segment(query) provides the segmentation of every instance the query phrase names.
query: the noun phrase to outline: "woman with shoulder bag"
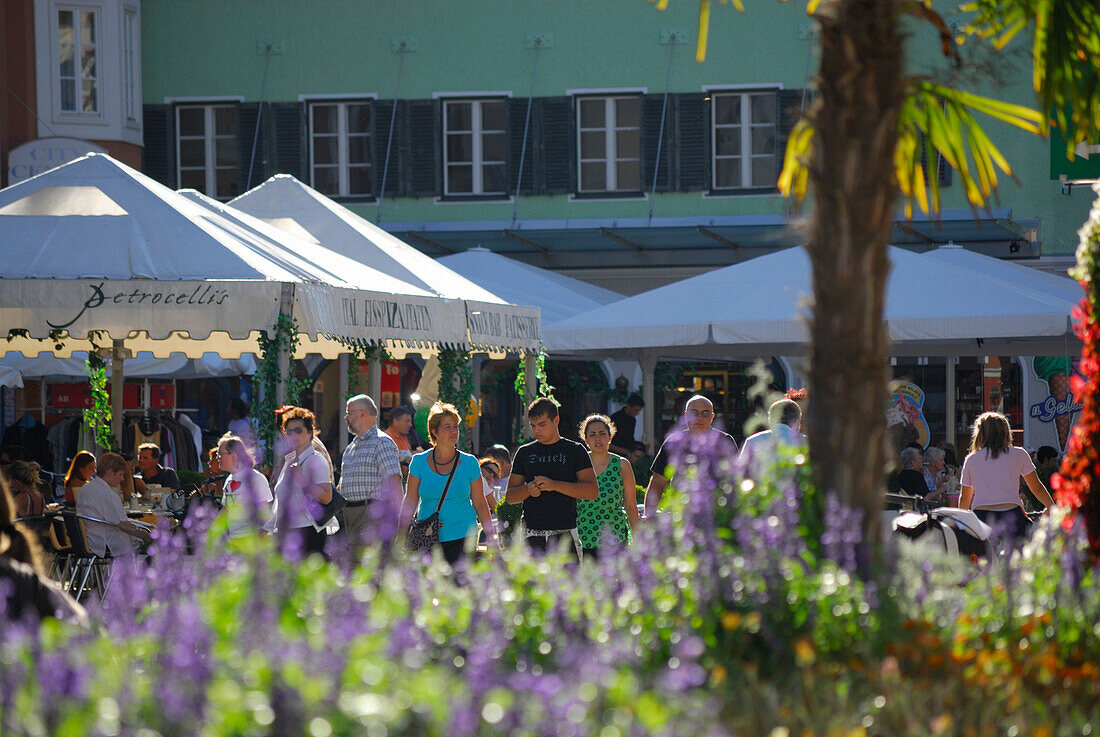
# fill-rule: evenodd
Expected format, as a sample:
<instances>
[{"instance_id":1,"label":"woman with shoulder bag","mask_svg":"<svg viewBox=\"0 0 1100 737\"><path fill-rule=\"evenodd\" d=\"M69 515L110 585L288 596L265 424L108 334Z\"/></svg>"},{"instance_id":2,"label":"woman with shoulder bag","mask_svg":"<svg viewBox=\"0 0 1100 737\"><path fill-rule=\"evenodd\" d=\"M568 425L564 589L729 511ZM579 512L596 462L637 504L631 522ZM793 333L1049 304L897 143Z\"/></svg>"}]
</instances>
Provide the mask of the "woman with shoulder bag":
<instances>
[{"instance_id":1,"label":"woman with shoulder bag","mask_svg":"<svg viewBox=\"0 0 1100 737\"><path fill-rule=\"evenodd\" d=\"M296 553L302 557L314 553L324 554L327 537L340 529L335 517L318 522L315 518L322 505L327 505L332 501L334 492L330 480L329 467L325 460L314 448L315 419L313 413L303 408L296 407L282 414L281 428L292 452L288 454L275 485L275 501L272 520L280 539L280 548L287 553Z\"/></svg>"},{"instance_id":2,"label":"woman with shoulder bag","mask_svg":"<svg viewBox=\"0 0 1100 737\"><path fill-rule=\"evenodd\" d=\"M496 531L486 502L480 465L476 457L458 450L459 424L462 420L454 406L437 402L430 411L427 424L433 447L429 450L415 455L411 462L402 513L403 520L415 509L415 520L409 532L407 546L416 550L430 551L437 545L442 548L445 559L451 566L463 557L465 540L480 520L490 547L497 544ZM434 525L434 516L438 514L438 525Z\"/></svg>"}]
</instances>

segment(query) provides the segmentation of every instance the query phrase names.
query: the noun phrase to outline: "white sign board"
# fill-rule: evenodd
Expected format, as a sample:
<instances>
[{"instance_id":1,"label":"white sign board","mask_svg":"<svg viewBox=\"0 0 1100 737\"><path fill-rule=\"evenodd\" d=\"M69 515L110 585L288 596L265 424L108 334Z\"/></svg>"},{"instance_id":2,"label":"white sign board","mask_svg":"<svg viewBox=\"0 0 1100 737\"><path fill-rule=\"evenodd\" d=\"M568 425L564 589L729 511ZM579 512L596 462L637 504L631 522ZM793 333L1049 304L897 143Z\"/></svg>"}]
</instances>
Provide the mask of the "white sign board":
<instances>
[{"instance_id":1,"label":"white sign board","mask_svg":"<svg viewBox=\"0 0 1100 737\"><path fill-rule=\"evenodd\" d=\"M54 137L30 141L15 148L9 154L8 185L14 184L25 180L90 153L108 153L102 146L88 141L69 138Z\"/></svg>"}]
</instances>

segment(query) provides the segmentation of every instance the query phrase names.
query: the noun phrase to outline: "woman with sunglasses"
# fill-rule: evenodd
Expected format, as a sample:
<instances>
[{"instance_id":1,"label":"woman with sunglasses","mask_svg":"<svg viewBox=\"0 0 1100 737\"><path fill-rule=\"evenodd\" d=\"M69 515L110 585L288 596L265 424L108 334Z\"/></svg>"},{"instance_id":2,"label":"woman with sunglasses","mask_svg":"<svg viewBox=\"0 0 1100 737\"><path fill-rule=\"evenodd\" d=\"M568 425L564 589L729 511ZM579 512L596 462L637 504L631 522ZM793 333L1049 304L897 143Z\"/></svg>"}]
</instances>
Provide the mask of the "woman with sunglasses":
<instances>
[{"instance_id":1,"label":"woman with sunglasses","mask_svg":"<svg viewBox=\"0 0 1100 737\"><path fill-rule=\"evenodd\" d=\"M229 526L228 533L231 538L245 536L263 526L268 520L272 495L266 478L254 468L254 462L243 439L233 434L226 434L219 441L217 451L217 461L220 469L228 474L223 487L222 503L227 515Z\"/></svg>"},{"instance_id":2,"label":"woman with sunglasses","mask_svg":"<svg viewBox=\"0 0 1100 737\"><path fill-rule=\"evenodd\" d=\"M325 544L328 536L340 530L335 517L324 525L318 525L314 517L319 505L327 504L332 498L332 487L329 467L325 460L314 448L315 420L313 413L303 408L295 407L282 414L281 429L290 449L275 485L275 502L272 519L275 529L281 538L280 547L285 552L304 556L315 553L324 555Z\"/></svg>"}]
</instances>

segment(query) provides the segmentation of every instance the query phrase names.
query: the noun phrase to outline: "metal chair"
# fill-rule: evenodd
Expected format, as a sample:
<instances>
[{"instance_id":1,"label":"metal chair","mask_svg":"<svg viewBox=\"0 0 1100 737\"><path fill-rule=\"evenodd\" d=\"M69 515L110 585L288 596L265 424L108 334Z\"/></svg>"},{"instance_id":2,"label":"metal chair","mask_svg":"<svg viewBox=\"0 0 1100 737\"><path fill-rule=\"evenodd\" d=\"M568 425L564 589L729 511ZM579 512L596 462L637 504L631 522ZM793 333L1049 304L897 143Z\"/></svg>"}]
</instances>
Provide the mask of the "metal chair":
<instances>
[{"instance_id":1,"label":"metal chair","mask_svg":"<svg viewBox=\"0 0 1100 737\"><path fill-rule=\"evenodd\" d=\"M89 588L96 590L101 597L105 594L110 581L111 567L111 559L98 556L88 549L84 520L110 525L108 521L64 511L62 515L72 550L70 558L71 566L69 578L62 582L67 591L79 602Z\"/></svg>"}]
</instances>

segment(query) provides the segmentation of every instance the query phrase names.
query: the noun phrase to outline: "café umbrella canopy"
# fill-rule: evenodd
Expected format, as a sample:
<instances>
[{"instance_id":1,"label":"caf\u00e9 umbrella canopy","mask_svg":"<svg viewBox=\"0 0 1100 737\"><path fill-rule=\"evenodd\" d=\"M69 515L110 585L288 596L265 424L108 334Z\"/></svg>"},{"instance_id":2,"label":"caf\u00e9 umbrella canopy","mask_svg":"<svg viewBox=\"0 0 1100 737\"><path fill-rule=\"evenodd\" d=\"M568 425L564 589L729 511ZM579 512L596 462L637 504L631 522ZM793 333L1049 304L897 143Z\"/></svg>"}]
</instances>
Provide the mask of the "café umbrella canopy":
<instances>
[{"instance_id":1,"label":"caf\u00e9 umbrella canopy","mask_svg":"<svg viewBox=\"0 0 1100 737\"><path fill-rule=\"evenodd\" d=\"M393 341L423 349L466 343L465 308L460 300L447 300L312 243L247 219L177 193L105 155L92 154L0 191L0 324L15 332L0 348L35 356L44 349L62 357L89 347L89 337L101 347L122 339L129 350L147 350L162 358L177 352L194 359L212 351L227 359L256 351L259 331L273 328L281 312L297 320L305 351L336 355L342 350L337 338L371 342Z\"/></svg>"},{"instance_id":2,"label":"caf\u00e9 umbrella canopy","mask_svg":"<svg viewBox=\"0 0 1100 737\"><path fill-rule=\"evenodd\" d=\"M357 264L314 243L275 230L262 228L179 194L104 154L91 154L0 191L0 322L8 339L0 342L0 353L18 352L31 357L45 351L62 358L89 347L113 357L112 382L121 384L123 361L137 351L149 351L161 359L176 353L195 359L211 351L226 359L258 352L261 331L274 331L281 318L293 321L302 339L299 353L314 352L334 357L344 350L342 341L395 344L424 350L466 344L466 309L462 301L445 299L362 264ZM122 391L115 391L116 415Z\"/></svg>"},{"instance_id":3,"label":"caf\u00e9 umbrella canopy","mask_svg":"<svg viewBox=\"0 0 1100 737\"><path fill-rule=\"evenodd\" d=\"M445 299L461 299L466 304L469 344L479 350L538 351L540 336L540 312L525 302L510 304L492 291L457 273L290 175L279 174L233 200L230 206L260 218L286 232L322 245L351 259Z\"/></svg>"}]
</instances>

